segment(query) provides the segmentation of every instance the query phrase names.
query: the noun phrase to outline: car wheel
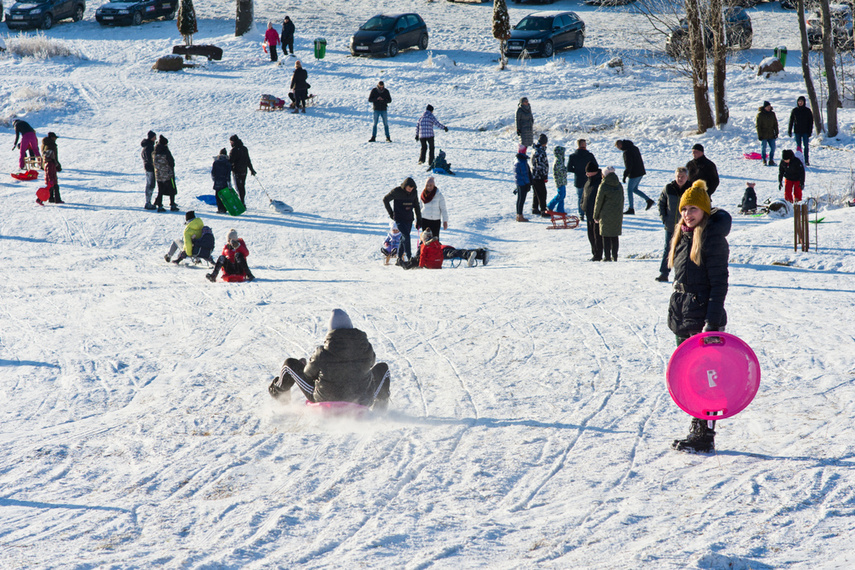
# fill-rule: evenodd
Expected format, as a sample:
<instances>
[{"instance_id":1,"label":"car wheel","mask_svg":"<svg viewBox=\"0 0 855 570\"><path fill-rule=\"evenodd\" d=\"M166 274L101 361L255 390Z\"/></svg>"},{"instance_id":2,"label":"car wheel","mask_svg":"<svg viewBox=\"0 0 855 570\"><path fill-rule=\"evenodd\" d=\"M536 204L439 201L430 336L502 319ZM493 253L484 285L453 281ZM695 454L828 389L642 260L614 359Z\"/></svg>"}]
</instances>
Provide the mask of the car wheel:
<instances>
[{"instance_id":1,"label":"car wheel","mask_svg":"<svg viewBox=\"0 0 855 570\"><path fill-rule=\"evenodd\" d=\"M398 45L396 41L391 41L387 49L387 56L389 57L393 57L397 55L398 51Z\"/></svg>"},{"instance_id":2,"label":"car wheel","mask_svg":"<svg viewBox=\"0 0 855 570\"><path fill-rule=\"evenodd\" d=\"M576 34L576 36L574 46L575 49L580 49L583 47L584 43L584 35L581 31Z\"/></svg>"},{"instance_id":3,"label":"car wheel","mask_svg":"<svg viewBox=\"0 0 855 570\"><path fill-rule=\"evenodd\" d=\"M135 11L132 17L132 24L133 26L137 26L141 25L142 21L142 16L141 12L137 11Z\"/></svg>"},{"instance_id":4,"label":"car wheel","mask_svg":"<svg viewBox=\"0 0 855 570\"><path fill-rule=\"evenodd\" d=\"M53 19L51 14L47 13L43 18L41 25L41 29L46 30L50 29L53 25Z\"/></svg>"},{"instance_id":5,"label":"car wheel","mask_svg":"<svg viewBox=\"0 0 855 570\"><path fill-rule=\"evenodd\" d=\"M83 19L84 13L84 6L80 5L78 5L75 11L73 18L72 18L74 22L77 22Z\"/></svg>"},{"instance_id":6,"label":"car wheel","mask_svg":"<svg viewBox=\"0 0 855 570\"><path fill-rule=\"evenodd\" d=\"M546 41L544 44L542 52L544 57L550 57L554 54L554 49L553 45L551 41Z\"/></svg>"},{"instance_id":7,"label":"car wheel","mask_svg":"<svg viewBox=\"0 0 855 570\"><path fill-rule=\"evenodd\" d=\"M171 20L175 18L176 11L174 10L172 10L164 16L164 19L167 20Z\"/></svg>"},{"instance_id":8,"label":"car wheel","mask_svg":"<svg viewBox=\"0 0 855 570\"><path fill-rule=\"evenodd\" d=\"M421 36L419 40L418 47L421 50L425 50L428 48L428 44L429 40L428 33L427 35L426 33Z\"/></svg>"}]
</instances>

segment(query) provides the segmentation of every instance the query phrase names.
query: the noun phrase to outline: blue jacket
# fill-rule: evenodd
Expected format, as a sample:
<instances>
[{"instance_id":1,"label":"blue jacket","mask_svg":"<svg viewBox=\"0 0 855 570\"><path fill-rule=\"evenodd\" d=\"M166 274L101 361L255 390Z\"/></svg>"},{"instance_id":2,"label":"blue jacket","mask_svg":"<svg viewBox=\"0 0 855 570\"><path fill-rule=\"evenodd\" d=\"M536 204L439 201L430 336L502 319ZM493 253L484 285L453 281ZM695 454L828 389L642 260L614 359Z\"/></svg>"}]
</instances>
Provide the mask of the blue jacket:
<instances>
[{"instance_id":1,"label":"blue jacket","mask_svg":"<svg viewBox=\"0 0 855 570\"><path fill-rule=\"evenodd\" d=\"M519 153L516 155L517 161L515 168L515 182L517 186L524 186L531 183L531 173L528 164L528 159L527 154Z\"/></svg>"},{"instance_id":2,"label":"blue jacket","mask_svg":"<svg viewBox=\"0 0 855 570\"><path fill-rule=\"evenodd\" d=\"M219 190L229 186L232 169L227 155L219 155L215 160L212 166L211 172L211 176L213 180L213 190Z\"/></svg>"}]
</instances>

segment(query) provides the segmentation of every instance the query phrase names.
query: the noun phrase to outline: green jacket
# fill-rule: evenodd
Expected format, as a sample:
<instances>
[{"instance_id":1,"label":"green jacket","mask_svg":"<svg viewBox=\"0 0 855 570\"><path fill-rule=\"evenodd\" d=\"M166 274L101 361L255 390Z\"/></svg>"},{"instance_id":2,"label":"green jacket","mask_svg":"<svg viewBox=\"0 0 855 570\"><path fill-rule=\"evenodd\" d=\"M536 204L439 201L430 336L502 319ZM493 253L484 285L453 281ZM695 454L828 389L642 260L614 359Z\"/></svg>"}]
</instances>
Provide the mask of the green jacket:
<instances>
[{"instance_id":1,"label":"green jacket","mask_svg":"<svg viewBox=\"0 0 855 570\"><path fill-rule=\"evenodd\" d=\"M187 256L192 256L193 248L193 240L201 237L204 224L200 218L197 217L186 223L184 230L184 250Z\"/></svg>"},{"instance_id":2,"label":"green jacket","mask_svg":"<svg viewBox=\"0 0 855 570\"><path fill-rule=\"evenodd\" d=\"M566 186L567 178L567 169L565 163L565 148L561 146L557 146L554 148L555 162L553 169L553 179L556 187Z\"/></svg>"},{"instance_id":3,"label":"green jacket","mask_svg":"<svg viewBox=\"0 0 855 570\"><path fill-rule=\"evenodd\" d=\"M756 119L756 125L758 140L768 140L778 138L779 132L778 121L774 111L767 111L762 107L760 107Z\"/></svg>"},{"instance_id":4,"label":"green jacket","mask_svg":"<svg viewBox=\"0 0 855 570\"><path fill-rule=\"evenodd\" d=\"M615 172L609 172L604 178L598 189L594 207L593 219L599 221L600 233L603 237L615 237L621 235L624 204L624 190Z\"/></svg>"}]
</instances>

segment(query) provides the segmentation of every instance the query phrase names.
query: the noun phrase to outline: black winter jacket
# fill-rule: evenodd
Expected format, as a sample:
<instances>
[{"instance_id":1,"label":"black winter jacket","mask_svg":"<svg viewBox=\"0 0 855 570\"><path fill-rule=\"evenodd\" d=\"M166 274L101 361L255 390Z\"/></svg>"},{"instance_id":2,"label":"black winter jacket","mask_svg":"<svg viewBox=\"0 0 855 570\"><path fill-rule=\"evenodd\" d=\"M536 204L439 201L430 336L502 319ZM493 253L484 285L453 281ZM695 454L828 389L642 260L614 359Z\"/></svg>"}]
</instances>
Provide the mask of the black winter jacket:
<instances>
[{"instance_id":1,"label":"black winter jacket","mask_svg":"<svg viewBox=\"0 0 855 570\"><path fill-rule=\"evenodd\" d=\"M702 238L701 255L702 262L700 267L690 260L693 232L682 233L674 257L674 290L669 302L668 323L670 330L679 336L689 336L702 332L706 323L719 330L727 324L727 318L724 303L728 288L728 269L729 247L726 237L731 229L732 219L728 212L718 209L714 209L703 232ZM681 227L677 226L674 231L681 231Z\"/></svg>"},{"instance_id":2,"label":"black winter jacket","mask_svg":"<svg viewBox=\"0 0 855 570\"><path fill-rule=\"evenodd\" d=\"M391 101L391 95L388 89L384 89L381 93L378 87L374 87L370 93L369 100L373 105L373 109L377 111L383 111L387 110L387 106Z\"/></svg>"},{"instance_id":3,"label":"black winter jacket","mask_svg":"<svg viewBox=\"0 0 855 570\"><path fill-rule=\"evenodd\" d=\"M307 380L315 385L314 398L316 402L333 401L344 401L370 405L374 399L370 391L372 383L371 370L375 363L375 353L364 332L357 329L335 329L328 333L322 346L318 347L304 368L304 375Z\"/></svg>"},{"instance_id":4,"label":"black winter jacket","mask_svg":"<svg viewBox=\"0 0 855 570\"><path fill-rule=\"evenodd\" d=\"M676 223L679 216L679 203L683 193L684 189L679 186L676 181L672 181L663 188L658 201L658 207L660 218L665 227L667 232L673 232Z\"/></svg>"},{"instance_id":5,"label":"black winter jacket","mask_svg":"<svg viewBox=\"0 0 855 570\"><path fill-rule=\"evenodd\" d=\"M806 106L797 106L792 109L789 122L788 131L788 136L792 136L793 133L800 134L812 134L813 130L813 114L810 108Z\"/></svg>"},{"instance_id":6,"label":"black winter jacket","mask_svg":"<svg viewBox=\"0 0 855 570\"><path fill-rule=\"evenodd\" d=\"M419 199L419 195L417 191L408 192L400 187L396 187L385 196L383 200L384 205L390 217L397 222L409 223L413 221L414 212L417 226L421 226L421 213ZM394 201L394 210L392 204Z\"/></svg>"},{"instance_id":7,"label":"black winter jacket","mask_svg":"<svg viewBox=\"0 0 855 570\"><path fill-rule=\"evenodd\" d=\"M293 42L295 30L295 24L291 20L287 21L283 21L282 31L281 36L281 40L282 44L289 44Z\"/></svg>"},{"instance_id":8,"label":"black winter jacket","mask_svg":"<svg viewBox=\"0 0 855 570\"><path fill-rule=\"evenodd\" d=\"M577 148L568 158L567 167L567 173L574 173L574 186L577 188L586 186L588 178L586 174L586 167L589 162L593 162L595 165L599 166L596 159L592 153L586 149L581 149Z\"/></svg>"},{"instance_id":9,"label":"black winter jacket","mask_svg":"<svg viewBox=\"0 0 855 570\"><path fill-rule=\"evenodd\" d=\"M792 181L799 181L802 188L804 187L805 177L805 172L804 167L800 159L794 157L788 161L780 160L778 177L779 181L779 188L782 184L784 179Z\"/></svg>"},{"instance_id":10,"label":"black winter jacket","mask_svg":"<svg viewBox=\"0 0 855 570\"><path fill-rule=\"evenodd\" d=\"M625 170L623 176L623 183L630 179L640 177L646 175L646 172L640 150L629 140L621 140L621 149L623 153L623 158L625 166Z\"/></svg>"},{"instance_id":11,"label":"black winter jacket","mask_svg":"<svg viewBox=\"0 0 855 570\"><path fill-rule=\"evenodd\" d=\"M219 155L214 161L211 171L211 175L213 182L213 189L216 191L228 187L230 183L232 169L227 156L223 155Z\"/></svg>"},{"instance_id":12,"label":"black winter jacket","mask_svg":"<svg viewBox=\"0 0 855 570\"><path fill-rule=\"evenodd\" d=\"M251 162L248 150L243 144L241 140L236 141L229 154L229 161L231 164L232 169L236 175L245 177L248 169L254 176L256 173Z\"/></svg>"},{"instance_id":13,"label":"black winter jacket","mask_svg":"<svg viewBox=\"0 0 855 570\"><path fill-rule=\"evenodd\" d=\"M587 180L584 186L582 202L582 207L588 220L593 220L593 215L597 192L603 179L601 170L590 177L586 176Z\"/></svg>"},{"instance_id":14,"label":"black winter jacket","mask_svg":"<svg viewBox=\"0 0 855 570\"><path fill-rule=\"evenodd\" d=\"M716 165L704 155L701 156L688 162L686 166L688 173L688 178L683 190L688 189L696 180L704 180L707 185L707 193L711 197L719 185L720 181Z\"/></svg>"},{"instance_id":15,"label":"black winter jacket","mask_svg":"<svg viewBox=\"0 0 855 570\"><path fill-rule=\"evenodd\" d=\"M292 90L296 91L303 90L308 90L310 86L307 81L308 73L306 69L302 68L298 68L293 71L292 80L290 86Z\"/></svg>"},{"instance_id":16,"label":"black winter jacket","mask_svg":"<svg viewBox=\"0 0 855 570\"><path fill-rule=\"evenodd\" d=\"M154 172L153 157L153 153L155 144L153 140L147 139L143 139L141 143L142 150L141 151L141 157L144 164L144 170L147 172Z\"/></svg>"}]
</instances>

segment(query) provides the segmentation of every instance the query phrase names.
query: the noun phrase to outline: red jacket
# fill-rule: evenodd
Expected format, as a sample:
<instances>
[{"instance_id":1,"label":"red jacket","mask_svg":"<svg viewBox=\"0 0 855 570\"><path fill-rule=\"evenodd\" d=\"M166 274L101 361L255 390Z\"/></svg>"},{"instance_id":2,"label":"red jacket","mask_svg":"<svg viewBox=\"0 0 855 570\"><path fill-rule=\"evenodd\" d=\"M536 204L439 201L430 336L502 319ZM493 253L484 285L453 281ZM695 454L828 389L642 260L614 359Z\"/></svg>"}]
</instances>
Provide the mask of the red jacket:
<instances>
[{"instance_id":1,"label":"red jacket","mask_svg":"<svg viewBox=\"0 0 855 570\"><path fill-rule=\"evenodd\" d=\"M276 30L272 28L268 28L265 33L265 40L269 46L275 46L279 44L280 40L279 36Z\"/></svg>"},{"instance_id":2,"label":"red jacket","mask_svg":"<svg viewBox=\"0 0 855 570\"><path fill-rule=\"evenodd\" d=\"M235 262L235 254L239 252L246 258L249 254L248 248L247 248L243 239L239 239L239 245L237 249L232 249L228 243L224 246L222 254L225 258L231 262Z\"/></svg>"},{"instance_id":3,"label":"red jacket","mask_svg":"<svg viewBox=\"0 0 855 570\"><path fill-rule=\"evenodd\" d=\"M426 244L420 244L419 267L438 269L442 267L443 259L443 247L437 239L433 239Z\"/></svg>"}]
</instances>

